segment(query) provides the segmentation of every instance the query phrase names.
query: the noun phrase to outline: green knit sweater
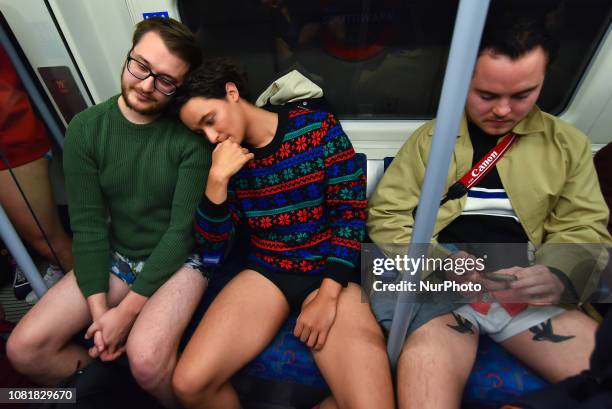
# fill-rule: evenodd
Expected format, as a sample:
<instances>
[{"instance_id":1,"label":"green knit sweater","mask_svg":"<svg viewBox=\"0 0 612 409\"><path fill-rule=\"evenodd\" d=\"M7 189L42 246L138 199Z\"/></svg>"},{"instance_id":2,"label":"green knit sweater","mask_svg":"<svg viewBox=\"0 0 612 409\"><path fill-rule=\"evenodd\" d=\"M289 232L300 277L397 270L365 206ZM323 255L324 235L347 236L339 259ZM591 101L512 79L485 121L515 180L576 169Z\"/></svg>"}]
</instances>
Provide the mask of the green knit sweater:
<instances>
[{"instance_id":1,"label":"green knit sweater","mask_svg":"<svg viewBox=\"0 0 612 409\"><path fill-rule=\"evenodd\" d=\"M139 125L129 122L119 111L117 95L104 102L81 112L70 122L66 134L64 153L64 167L71 225L73 232L74 269L78 284L85 297L108 290L111 251L115 250L129 258L146 259L145 267L138 275L131 290L149 297L180 267L193 248L192 227L195 210L203 191L211 161L211 147L203 138L193 133L176 119L162 116L150 124Z\"/></svg>"}]
</instances>

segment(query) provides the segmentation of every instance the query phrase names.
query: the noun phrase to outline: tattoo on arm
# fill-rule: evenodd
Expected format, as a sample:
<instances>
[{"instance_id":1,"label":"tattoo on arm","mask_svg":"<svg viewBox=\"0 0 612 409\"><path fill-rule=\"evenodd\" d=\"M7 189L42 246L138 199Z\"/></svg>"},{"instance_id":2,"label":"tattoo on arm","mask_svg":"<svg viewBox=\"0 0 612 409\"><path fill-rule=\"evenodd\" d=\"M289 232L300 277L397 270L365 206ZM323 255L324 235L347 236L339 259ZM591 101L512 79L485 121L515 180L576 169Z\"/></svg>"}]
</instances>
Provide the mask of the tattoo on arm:
<instances>
[{"instance_id":1,"label":"tattoo on arm","mask_svg":"<svg viewBox=\"0 0 612 409\"><path fill-rule=\"evenodd\" d=\"M549 318L545 323L529 328L529 329L534 335L532 339L535 341L548 341L558 343L571 339L575 337L574 335L564 336L555 334L553 331L552 322Z\"/></svg>"},{"instance_id":2,"label":"tattoo on arm","mask_svg":"<svg viewBox=\"0 0 612 409\"><path fill-rule=\"evenodd\" d=\"M473 326L472 322L453 312L452 313L453 317L454 317L457 324L458 325L452 325L448 324L446 325L460 333L465 333L474 334Z\"/></svg>"}]
</instances>

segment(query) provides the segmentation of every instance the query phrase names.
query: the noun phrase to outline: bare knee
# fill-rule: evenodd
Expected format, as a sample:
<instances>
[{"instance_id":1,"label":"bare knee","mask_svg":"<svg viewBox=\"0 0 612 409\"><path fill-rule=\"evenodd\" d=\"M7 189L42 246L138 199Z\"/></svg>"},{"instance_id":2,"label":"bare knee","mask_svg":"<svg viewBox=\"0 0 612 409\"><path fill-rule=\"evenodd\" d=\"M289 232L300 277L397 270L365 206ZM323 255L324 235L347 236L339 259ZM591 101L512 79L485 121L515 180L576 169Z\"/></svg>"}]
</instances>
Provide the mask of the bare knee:
<instances>
[{"instance_id":1,"label":"bare knee","mask_svg":"<svg viewBox=\"0 0 612 409\"><path fill-rule=\"evenodd\" d=\"M31 364L34 360L34 353L24 342L25 340L14 330L6 342L6 353L9 360L15 369L16 369L21 373L28 373L27 368L31 366Z\"/></svg>"},{"instance_id":2,"label":"bare knee","mask_svg":"<svg viewBox=\"0 0 612 409\"><path fill-rule=\"evenodd\" d=\"M177 368L172 378L172 389L179 401L189 406L190 403L194 401L194 397L200 394L202 388L201 381L192 376Z\"/></svg>"},{"instance_id":3,"label":"bare knee","mask_svg":"<svg viewBox=\"0 0 612 409\"><path fill-rule=\"evenodd\" d=\"M44 362L45 357L51 356L54 352L51 347L49 342L45 342L44 338L37 334L29 328L24 328L18 325L13 331L6 344L6 350L7 356L11 363L20 373L28 375L34 374L40 371L40 368Z\"/></svg>"},{"instance_id":4,"label":"bare knee","mask_svg":"<svg viewBox=\"0 0 612 409\"><path fill-rule=\"evenodd\" d=\"M137 383L146 391L154 391L165 383L169 384L172 372L175 362L175 358L171 360L161 358L159 353L153 348L144 348L137 350L128 347L128 358L131 371Z\"/></svg>"},{"instance_id":5,"label":"bare knee","mask_svg":"<svg viewBox=\"0 0 612 409\"><path fill-rule=\"evenodd\" d=\"M191 407L198 403L206 402L206 395L212 392L216 387L213 383L213 377L206 377L205 375L192 370L186 365L179 365L173 375L172 380L172 388L179 401L186 406Z\"/></svg>"}]
</instances>

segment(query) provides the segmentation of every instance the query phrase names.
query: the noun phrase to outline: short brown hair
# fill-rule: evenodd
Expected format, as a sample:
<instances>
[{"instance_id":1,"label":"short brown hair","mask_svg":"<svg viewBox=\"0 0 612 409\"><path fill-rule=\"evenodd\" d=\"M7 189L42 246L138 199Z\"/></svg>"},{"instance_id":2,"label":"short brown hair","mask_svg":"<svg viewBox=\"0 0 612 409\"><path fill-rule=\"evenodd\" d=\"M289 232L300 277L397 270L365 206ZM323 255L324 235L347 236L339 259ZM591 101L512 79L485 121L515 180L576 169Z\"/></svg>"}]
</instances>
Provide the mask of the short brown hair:
<instances>
[{"instance_id":1,"label":"short brown hair","mask_svg":"<svg viewBox=\"0 0 612 409\"><path fill-rule=\"evenodd\" d=\"M195 36L189 28L180 22L171 18L156 17L152 17L138 23L133 34L132 43L132 48L134 48L145 34L152 31L157 32L170 52L188 63L191 70L201 64L202 58L202 52L197 41Z\"/></svg>"},{"instance_id":2,"label":"short brown hair","mask_svg":"<svg viewBox=\"0 0 612 409\"><path fill-rule=\"evenodd\" d=\"M545 26L543 20L527 17L508 14L497 18L493 18L488 21L483 33L479 49L479 56L486 50L492 50L494 53L503 55L508 57L512 60L516 60L538 47L542 48L547 58L547 68L553 63L557 55L559 46L557 41L549 32Z\"/></svg>"}]
</instances>

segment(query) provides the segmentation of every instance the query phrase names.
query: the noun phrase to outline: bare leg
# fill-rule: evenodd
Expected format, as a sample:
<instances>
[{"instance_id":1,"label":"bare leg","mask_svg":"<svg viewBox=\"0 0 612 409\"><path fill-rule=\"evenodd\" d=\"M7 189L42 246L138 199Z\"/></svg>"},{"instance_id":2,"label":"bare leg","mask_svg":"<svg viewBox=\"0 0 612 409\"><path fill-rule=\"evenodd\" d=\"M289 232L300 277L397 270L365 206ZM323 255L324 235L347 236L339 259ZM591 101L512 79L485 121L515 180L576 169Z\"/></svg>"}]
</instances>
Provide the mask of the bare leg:
<instances>
[{"instance_id":1,"label":"bare leg","mask_svg":"<svg viewBox=\"0 0 612 409\"><path fill-rule=\"evenodd\" d=\"M30 377L37 382L44 385L54 386L61 380L73 373L79 367L86 366L91 360L85 348L71 343L71 338L80 330L92 321L86 300L78 287L74 273L70 271L42 297L40 301L20 320L7 342L7 354L15 368L21 373ZM109 305L116 305L128 292L127 285L111 274L108 299Z\"/></svg>"},{"instance_id":2,"label":"bare leg","mask_svg":"<svg viewBox=\"0 0 612 409\"><path fill-rule=\"evenodd\" d=\"M49 180L48 168L49 164L46 159L42 158L25 165L12 169L17 179L61 262L66 271L72 269L73 263L71 248L71 240L64 230L59 219ZM0 202L18 232L25 241L29 243L48 261L56 263L54 257L28 208L26 203L13 180L8 170L2 170L0 174Z\"/></svg>"},{"instance_id":3,"label":"bare leg","mask_svg":"<svg viewBox=\"0 0 612 409\"><path fill-rule=\"evenodd\" d=\"M330 330L325 344L321 350L312 352L315 360L330 388L335 402L324 402L326 406L337 402L338 408L394 408L394 395L391 374L384 336L373 315L368 304L361 301L361 291L359 286L350 282L341 292L338 300L336 318ZM306 299L305 304L316 295L317 290Z\"/></svg>"},{"instance_id":4,"label":"bare leg","mask_svg":"<svg viewBox=\"0 0 612 409\"><path fill-rule=\"evenodd\" d=\"M575 375L589 367L589 358L594 349L595 343L594 337L597 326L596 322L581 312L574 310L565 312L540 325L533 328L533 332L529 330L521 333L504 341L501 345L544 377L551 382L558 382L570 376Z\"/></svg>"},{"instance_id":5,"label":"bare leg","mask_svg":"<svg viewBox=\"0 0 612 409\"><path fill-rule=\"evenodd\" d=\"M449 326L460 326L458 320L464 319L451 313L433 319L413 332L408 338L399 359L397 374L399 407L403 409L409 408L428 409L459 409L464 387L474 362L478 343L478 332L476 328L465 329L461 332Z\"/></svg>"},{"instance_id":6,"label":"bare leg","mask_svg":"<svg viewBox=\"0 0 612 409\"><path fill-rule=\"evenodd\" d=\"M172 375L177 362L177 356L180 339L192 316L206 287L207 282L200 272L190 268L183 267L158 289L145 305L133 326L127 341L127 354L129 359L131 370L136 380L142 388L153 395L167 408L177 407L178 403L174 397L171 386Z\"/></svg>"},{"instance_id":7,"label":"bare leg","mask_svg":"<svg viewBox=\"0 0 612 409\"><path fill-rule=\"evenodd\" d=\"M275 285L262 275L252 270L244 270L227 284L211 305L186 348L180 359L173 377L173 385L177 398L186 408L238 409L240 405L237 394L229 382L230 377L262 351L274 336L288 315L289 307L282 293Z\"/></svg>"},{"instance_id":8,"label":"bare leg","mask_svg":"<svg viewBox=\"0 0 612 409\"><path fill-rule=\"evenodd\" d=\"M329 396L320 403L318 407L316 405L314 409L338 409L339 407L333 396Z\"/></svg>"}]
</instances>

